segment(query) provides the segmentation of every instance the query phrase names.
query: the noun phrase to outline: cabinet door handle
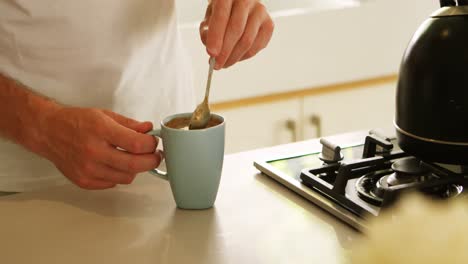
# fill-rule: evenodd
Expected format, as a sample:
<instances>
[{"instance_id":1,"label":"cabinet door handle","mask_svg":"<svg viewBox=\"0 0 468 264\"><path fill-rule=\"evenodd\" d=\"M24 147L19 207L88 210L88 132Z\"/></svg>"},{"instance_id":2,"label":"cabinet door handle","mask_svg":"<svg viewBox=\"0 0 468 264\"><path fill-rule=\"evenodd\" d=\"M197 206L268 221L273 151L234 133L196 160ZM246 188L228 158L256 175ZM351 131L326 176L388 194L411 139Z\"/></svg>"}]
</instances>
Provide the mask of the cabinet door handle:
<instances>
[{"instance_id":1,"label":"cabinet door handle","mask_svg":"<svg viewBox=\"0 0 468 264\"><path fill-rule=\"evenodd\" d=\"M291 132L292 136L291 138L292 142L296 142L297 140L297 122L291 119L288 119L286 122L286 128Z\"/></svg>"},{"instance_id":2,"label":"cabinet door handle","mask_svg":"<svg viewBox=\"0 0 468 264\"><path fill-rule=\"evenodd\" d=\"M316 137L322 137L322 121L320 116L315 114L314 114L312 115L311 115L309 120L312 126L315 126L316 130Z\"/></svg>"}]
</instances>

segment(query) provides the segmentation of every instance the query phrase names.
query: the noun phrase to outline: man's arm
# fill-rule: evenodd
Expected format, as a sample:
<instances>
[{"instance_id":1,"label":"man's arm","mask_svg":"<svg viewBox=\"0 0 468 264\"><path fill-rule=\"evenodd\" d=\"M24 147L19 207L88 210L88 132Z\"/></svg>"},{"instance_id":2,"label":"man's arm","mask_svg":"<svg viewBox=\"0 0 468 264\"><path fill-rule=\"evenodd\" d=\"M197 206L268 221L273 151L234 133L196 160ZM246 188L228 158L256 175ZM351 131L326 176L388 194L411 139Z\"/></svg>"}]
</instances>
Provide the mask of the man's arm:
<instances>
[{"instance_id":1,"label":"man's arm","mask_svg":"<svg viewBox=\"0 0 468 264\"><path fill-rule=\"evenodd\" d=\"M140 122L106 110L91 108L81 108L64 106L45 97L37 94L4 75L0 75L0 135L51 161L65 176L78 186L88 189L103 189L113 187L117 184L130 184L137 173L147 171L158 166L162 159L162 153L154 152L158 143L154 137L142 133L152 129L152 124L148 122ZM117 147L126 150L121 152Z\"/></svg>"},{"instance_id":2,"label":"man's arm","mask_svg":"<svg viewBox=\"0 0 468 264\"><path fill-rule=\"evenodd\" d=\"M44 121L46 116L59 108L59 104L47 98L37 94L12 79L0 74L0 113L2 113L2 118L0 118L0 135L38 154L43 152L40 147L44 141L43 134L41 130L44 125Z\"/></svg>"}]
</instances>

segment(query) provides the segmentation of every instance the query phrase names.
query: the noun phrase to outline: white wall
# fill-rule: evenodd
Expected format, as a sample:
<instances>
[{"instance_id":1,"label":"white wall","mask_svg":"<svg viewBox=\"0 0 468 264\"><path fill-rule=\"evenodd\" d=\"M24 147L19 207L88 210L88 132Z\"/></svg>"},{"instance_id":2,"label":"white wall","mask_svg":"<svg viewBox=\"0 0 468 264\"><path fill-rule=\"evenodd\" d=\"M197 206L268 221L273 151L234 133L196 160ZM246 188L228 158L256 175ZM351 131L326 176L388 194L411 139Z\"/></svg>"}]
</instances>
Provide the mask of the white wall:
<instances>
[{"instance_id":1,"label":"white wall","mask_svg":"<svg viewBox=\"0 0 468 264\"><path fill-rule=\"evenodd\" d=\"M262 2L267 8L272 16L280 16L286 12L288 13L301 12L318 12L326 10L337 9L347 7L356 6L364 2L374 0L286 0L263 0ZM197 26L202 18L203 18L208 0L176 0L179 17L179 21L182 27L186 27Z\"/></svg>"}]
</instances>

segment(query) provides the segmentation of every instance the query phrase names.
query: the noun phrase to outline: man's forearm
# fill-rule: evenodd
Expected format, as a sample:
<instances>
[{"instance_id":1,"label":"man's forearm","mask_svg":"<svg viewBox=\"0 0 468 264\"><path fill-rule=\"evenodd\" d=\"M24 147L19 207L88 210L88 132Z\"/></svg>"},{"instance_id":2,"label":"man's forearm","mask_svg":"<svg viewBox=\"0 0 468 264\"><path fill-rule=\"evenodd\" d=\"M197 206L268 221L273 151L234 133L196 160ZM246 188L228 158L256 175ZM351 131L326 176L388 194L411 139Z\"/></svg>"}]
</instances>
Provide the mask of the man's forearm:
<instances>
[{"instance_id":1,"label":"man's forearm","mask_svg":"<svg viewBox=\"0 0 468 264\"><path fill-rule=\"evenodd\" d=\"M21 145L34 152L40 154L40 146L44 139L44 135L41 133L45 118L48 114L60 107L56 102L37 94L12 79L0 74L0 111L1 115L0 122L0 134L1 136Z\"/></svg>"}]
</instances>

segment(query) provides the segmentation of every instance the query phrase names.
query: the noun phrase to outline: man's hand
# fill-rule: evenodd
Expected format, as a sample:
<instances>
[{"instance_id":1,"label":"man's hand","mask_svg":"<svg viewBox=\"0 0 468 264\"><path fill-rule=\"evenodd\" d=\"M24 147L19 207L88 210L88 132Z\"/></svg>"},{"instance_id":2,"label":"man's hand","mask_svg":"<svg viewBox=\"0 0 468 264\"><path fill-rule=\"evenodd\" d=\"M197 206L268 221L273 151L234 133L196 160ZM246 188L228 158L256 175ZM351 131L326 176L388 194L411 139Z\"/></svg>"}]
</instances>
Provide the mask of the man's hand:
<instances>
[{"instance_id":1,"label":"man's hand","mask_svg":"<svg viewBox=\"0 0 468 264\"><path fill-rule=\"evenodd\" d=\"M274 28L274 24L266 10L259 0L211 0L206 11L205 19L200 25L200 36L208 51L209 55L216 58L216 64L215 69L227 68L239 61L250 58L266 47L271 38Z\"/></svg>"},{"instance_id":2,"label":"man's hand","mask_svg":"<svg viewBox=\"0 0 468 264\"><path fill-rule=\"evenodd\" d=\"M158 166L163 157L160 152L154 153L158 142L154 137L143 133L152 129L152 124L148 122L139 122L109 111L96 109L62 107L46 116L43 123L43 130L41 134L45 136L38 150L42 155L54 163L57 168L69 179L78 186L87 189L102 189L111 188L118 184L130 184L137 173L147 171Z\"/></svg>"},{"instance_id":3,"label":"man's hand","mask_svg":"<svg viewBox=\"0 0 468 264\"><path fill-rule=\"evenodd\" d=\"M49 160L69 179L78 186L88 189L100 189L111 188L118 184L130 184L137 173L147 171L158 166L162 159L162 153L156 152L157 140L152 136L143 133L152 129L152 124L148 122L139 122L109 111L99 109L66 107L34 92L10 78L0 74L0 112L2 116L0 120L0 136L12 141Z\"/></svg>"}]
</instances>

